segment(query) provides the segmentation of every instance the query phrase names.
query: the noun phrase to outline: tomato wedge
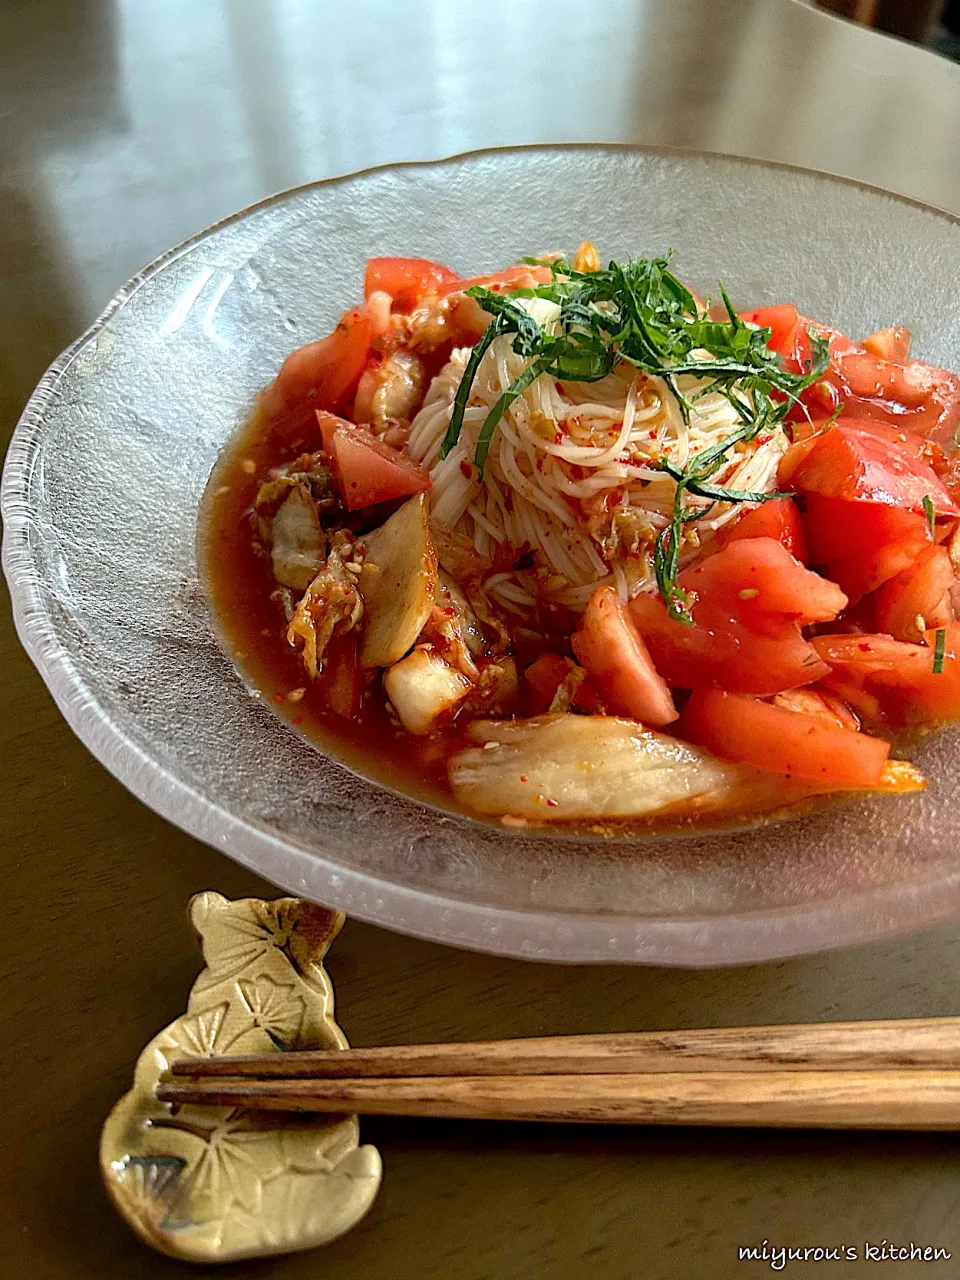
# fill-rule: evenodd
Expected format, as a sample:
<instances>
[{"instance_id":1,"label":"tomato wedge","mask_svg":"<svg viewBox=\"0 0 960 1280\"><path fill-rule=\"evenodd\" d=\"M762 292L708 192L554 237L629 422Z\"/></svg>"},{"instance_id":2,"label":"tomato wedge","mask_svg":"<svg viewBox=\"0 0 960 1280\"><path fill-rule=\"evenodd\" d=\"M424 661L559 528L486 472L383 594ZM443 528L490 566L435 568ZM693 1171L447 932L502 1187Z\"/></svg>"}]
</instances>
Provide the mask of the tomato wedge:
<instances>
[{"instance_id":1,"label":"tomato wedge","mask_svg":"<svg viewBox=\"0 0 960 1280\"><path fill-rule=\"evenodd\" d=\"M944 466L945 456L943 449L938 445L908 430L904 427L891 424L890 422L865 418L855 418L844 415L839 420L840 426L853 428L872 435L903 448L914 457L932 468L937 474L937 468ZM823 429L828 426L827 421L816 425Z\"/></svg>"},{"instance_id":2,"label":"tomato wedge","mask_svg":"<svg viewBox=\"0 0 960 1280\"><path fill-rule=\"evenodd\" d=\"M955 463L940 446L905 430L880 421L841 418L839 425L857 430L903 448L914 458L932 469L952 498L956 501L953 485ZM781 488L791 487L796 473L801 463L818 444L821 436L834 425L831 420L809 421L791 424L795 442L786 452L780 462L778 470L778 480Z\"/></svg>"},{"instance_id":3,"label":"tomato wedge","mask_svg":"<svg viewBox=\"0 0 960 1280\"><path fill-rule=\"evenodd\" d=\"M719 756L763 770L813 780L838 789L872 787L878 784L891 747L887 742L829 722L822 716L806 714L740 695L719 690L699 690L692 693L678 725L681 734Z\"/></svg>"},{"instance_id":4,"label":"tomato wedge","mask_svg":"<svg viewBox=\"0 0 960 1280\"><path fill-rule=\"evenodd\" d=\"M757 538L734 542L713 556L685 571L680 580L684 590L693 594L697 602L693 610L694 617L712 625L722 625L728 619L734 619L754 634L777 638L789 624L805 625L831 620L846 607L847 600L836 584L806 569L779 543L770 538Z\"/></svg>"},{"instance_id":5,"label":"tomato wedge","mask_svg":"<svg viewBox=\"0 0 960 1280\"><path fill-rule=\"evenodd\" d=\"M540 284L550 283L553 275L549 268L531 265L514 265L495 273L447 282L439 287L438 293L442 296L455 291L463 291L474 286L480 286L499 292L519 287L519 282L529 278Z\"/></svg>"},{"instance_id":6,"label":"tomato wedge","mask_svg":"<svg viewBox=\"0 0 960 1280\"><path fill-rule=\"evenodd\" d=\"M740 313L740 318L761 328L768 328L772 331L767 346L783 358L784 367L792 372L805 372L809 367L812 350L808 331L812 329L827 340L832 357L856 349L851 340L839 331L818 323L799 312L793 304L777 304Z\"/></svg>"},{"instance_id":7,"label":"tomato wedge","mask_svg":"<svg viewBox=\"0 0 960 1280\"><path fill-rule=\"evenodd\" d=\"M784 692L775 696L772 700L773 705L788 710L819 717L832 725L857 731L861 726L855 714L839 696L829 690L812 687L805 687Z\"/></svg>"},{"instance_id":8,"label":"tomato wedge","mask_svg":"<svg viewBox=\"0 0 960 1280\"><path fill-rule=\"evenodd\" d=\"M353 423L330 412L317 410L315 414L316 423L320 430L324 452L331 463L335 464L334 436L337 430L342 428L352 430L358 429Z\"/></svg>"},{"instance_id":9,"label":"tomato wedge","mask_svg":"<svg viewBox=\"0 0 960 1280\"><path fill-rule=\"evenodd\" d=\"M568 677L580 670L572 660L552 652L544 652L523 673L529 689L526 711L531 717L547 712L559 688ZM600 710L601 702L599 692L587 675L577 686L573 693L573 704L586 711Z\"/></svg>"},{"instance_id":10,"label":"tomato wedge","mask_svg":"<svg viewBox=\"0 0 960 1280\"><path fill-rule=\"evenodd\" d=\"M766 537L737 541L679 575L678 586L688 594L693 626L671 619L660 596L639 595L628 607L660 674L675 688L719 687L768 696L817 681L828 670L800 632L800 625L832 619L846 605L846 598L836 585L805 569L780 544Z\"/></svg>"},{"instance_id":11,"label":"tomato wedge","mask_svg":"<svg viewBox=\"0 0 960 1280\"><path fill-rule=\"evenodd\" d=\"M910 329L903 326L893 326L876 331L863 340L863 348L870 354L881 360L903 363L907 361L912 337Z\"/></svg>"},{"instance_id":12,"label":"tomato wedge","mask_svg":"<svg viewBox=\"0 0 960 1280\"><path fill-rule=\"evenodd\" d=\"M828 340L830 359L825 375L800 396L802 404L793 408L787 418L800 423L807 416L821 417L842 407L841 422L847 417L877 419L950 447L960 423L960 375L917 361L907 361L911 333L901 326L875 332L860 347L843 333L813 321L800 313L791 303L742 311L740 319L771 330L768 346L783 358L785 368L797 373L807 368L810 356L808 329L812 328Z\"/></svg>"},{"instance_id":13,"label":"tomato wedge","mask_svg":"<svg viewBox=\"0 0 960 1280\"><path fill-rule=\"evenodd\" d=\"M897 727L936 723L960 717L960 623L951 623L944 628L945 640L942 672L934 671L936 636L931 630L926 633L927 645L906 643L881 634L853 635L827 635L814 638L812 645L831 670L822 681L870 721L884 720Z\"/></svg>"},{"instance_id":14,"label":"tomato wedge","mask_svg":"<svg viewBox=\"0 0 960 1280\"><path fill-rule=\"evenodd\" d=\"M788 303L757 308L739 313L739 318L746 323L770 329L771 335L767 343L770 349L785 358L792 359L797 355L798 330L803 319L795 306Z\"/></svg>"},{"instance_id":15,"label":"tomato wedge","mask_svg":"<svg viewBox=\"0 0 960 1280\"><path fill-rule=\"evenodd\" d=\"M669 687L657 671L645 644L632 619L623 607L616 591L610 586L598 589L591 598L583 619L582 630L573 635L571 643L576 656L598 685L607 707L615 713L631 717L653 727L662 727L677 719L677 713Z\"/></svg>"},{"instance_id":16,"label":"tomato wedge","mask_svg":"<svg viewBox=\"0 0 960 1280\"><path fill-rule=\"evenodd\" d=\"M789 497L767 501L748 511L722 529L718 541L720 548L734 541L762 537L771 538L780 543L799 563L808 564L808 557L802 522L797 506Z\"/></svg>"},{"instance_id":17,"label":"tomato wedge","mask_svg":"<svg viewBox=\"0 0 960 1280\"><path fill-rule=\"evenodd\" d=\"M863 552L837 560L825 566L825 570L845 593L851 604L855 604L890 580L907 571L923 548L923 542L912 542L886 545L874 551Z\"/></svg>"},{"instance_id":18,"label":"tomato wedge","mask_svg":"<svg viewBox=\"0 0 960 1280\"><path fill-rule=\"evenodd\" d=\"M379 440L369 432L329 413L318 411L316 417L327 456L333 463L345 505L351 511L431 489L432 481L429 472L423 467Z\"/></svg>"},{"instance_id":19,"label":"tomato wedge","mask_svg":"<svg viewBox=\"0 0 960 1280\"><path fill-rule=\"evenodd\" d=\"M374 318L364 306L345 312L333 334L298 348L286 358L274 382L263 394L260 402L263 412L273 418L288 417L290 433L302 427L314 408L334 412L343 406L354 392L367 363L376 329Z\"/></svg>"},{"instance_id":20,"label":"tomato wedge","mask_svg":"<svg viewBox=\"0 0 960 1280\"><path fill-rule=\"evenodd\" d=\"M805 530L812 563L824 566L824 572L839 585L852 604L909 568L931 543L932 537L927 517L898 507L875 502L855 501L809 496L806 501Z\"/></svg>"},{"instance_id":21,"label":"tomato wedge","mask_svg":"<svg viewBox=\"0 0 960 1280\"><path fill-rule=\"evenodd\" d=\"M929 524L925 516L901 508L873 502L850 502L838 499L811 496L807 498L803 524L812 564L827 564L856 554L875 551L891 544L908 544L915 553L931 542Z\"/></svg>"},{"instance_id":22,"label":"tomato wedge","mask_svg":"<svg viewBox=\"0 0 960 1280\"><path fill-rule=\"evenodd\" d=\"M546 713L558 689L574 668L572 661L552 652L545 652L524 670L524 678L528 685L530 693L527 702L528 715L535 716Z\"/></svg>"},{"instance_id":23,"label":"tomato wedge","mask_svg":"<svg viewBox=\"0 0 960 1280\"><path fill-rule=\"evenodd\" d=\"M397 257L375 257L368 260L364 280L364 295L368 300L374 292L382 291L391 296L394 311L409 312L428 294L438 294L443 286L455 286L459 280L458 274L446 267L429 259Z\"/></svg>"},{"instance_id":24,"label":"tomato wedge","mask_svg":"<svg viewBox=\"0 0 960 1280\"><path fill-rule=\"evenodd\" d=\"M827 668L796 626L775 639L755 635L731 622L725 629L713 629L705 625L686 626L669 618L661 600L653 595L642 595L631 601L630 609L658 670L673 688L725 687L736 691L766 696L817 681L827 672Z\"/></svg>"},{"instance_id":25,"label":"tomato wedge","mask_svg":"<svg viewBox=\"0 0 960 1280\"><path fill-rule=\"evenodd\" d=\"M854 348L831 356L831 364L825 376L800 397L815 412L832 412L838 405L843 404L841 422L847 415L877 419L908 430L948 447L952 445L960 420L960 376L916 360L903 363L878 358L866 350Z\"/></svg>"},{"instance_id":26,"label":"tomato wedge","mask_svg":"<svg viewBox=\"0 0 960 1280\"><path fill-rule=\"evenodd\" d=\"M796 442L789 447L780 460L778 467L778 487L782 489L792 488L794 475L802 462L817 445L822 434L822 430L816 430L808 423L794 424Z\"/></svg>"},{"instance_id":27,"label":"tomato wedge","mask_svg":"<svg viewBox=\"0 0 960 1280\"><path fill-rule=\"evenodd\" d=\"M892 440L841 421L818 436L792 471L789 484L803 494L851 501L863 500L901 507L919 513L924 513L924 499L929 498L937 515L957 517L960 510L930 466L914 455L909 448Z\"/></svg>"},{"instance_id":28,"label":"tomato wedge","mask_svg":"<svg viewBox=\"0 0 960 1280\"><path fill-rule=\"evenodd\" d=\"M853 604L898 575L906 572L933 539L926 513L930 503L935 514L952 518L957 510L953 499L931 468L918 454L927 447L914 436L882 426L879 431L840 424L803 443L793 446L786 459L790 467L789 483L806 497L805 531L812 562L823 566Z\"/></svg>"},{"instance_id":29,"label":"tomato wedge","mask_svg":"<svg viewBox=\"0 0 960 1280\"><path fill-rule=\"evenodd\" d=\"M953 568L946 549L936 544L925 548L902 573L884 583L875 593L872 599L874 621L878 630L899 640L914 642L921 640L925 631L945 626L954 620L950 592L954 582Z\"/></svg>"}]
</instances>

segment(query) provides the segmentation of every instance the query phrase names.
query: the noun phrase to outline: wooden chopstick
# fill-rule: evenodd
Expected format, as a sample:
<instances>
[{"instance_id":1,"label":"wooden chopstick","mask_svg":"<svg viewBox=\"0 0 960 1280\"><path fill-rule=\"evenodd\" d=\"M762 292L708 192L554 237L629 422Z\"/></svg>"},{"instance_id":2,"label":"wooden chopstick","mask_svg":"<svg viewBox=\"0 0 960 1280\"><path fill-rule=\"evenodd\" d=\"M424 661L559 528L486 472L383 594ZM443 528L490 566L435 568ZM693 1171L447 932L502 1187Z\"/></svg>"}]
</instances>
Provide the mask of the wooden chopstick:
<instances>
[{"instance_id":1,"label":"wooden chopstick","mask_svg":"<svg viewBox=\"0 0 960 1280\"><path fill-rule=\"evenodd\" d=\"M482 1042L378 1047L329 1051L309 1051L257 1056L176 1059L171 1065L173 1076L253 1078L262 1080L303 1079L613 1074L670 1072L869 1071L888 1068L931 1069L960 1068L960 1017L926 1019L835 1023L551 1037Z\"/></svg>"},{"instance_id":2,"label":"wooden chopstick","mask_svg":"<svg viewBox=\"0 0 960 1280\"><path fill-rule=\"evenodd\" d=\"M238 1106L256 1110L359 1113L427 1117L593 1123L866 1129L946 1130L960 1128L960 1071L894 1069L881 1071L738 1071L575 1075L549 1075L348 1079L200 1080L159 1084L156 1096L164 1102Z\"/></svg>"}]
</instances>

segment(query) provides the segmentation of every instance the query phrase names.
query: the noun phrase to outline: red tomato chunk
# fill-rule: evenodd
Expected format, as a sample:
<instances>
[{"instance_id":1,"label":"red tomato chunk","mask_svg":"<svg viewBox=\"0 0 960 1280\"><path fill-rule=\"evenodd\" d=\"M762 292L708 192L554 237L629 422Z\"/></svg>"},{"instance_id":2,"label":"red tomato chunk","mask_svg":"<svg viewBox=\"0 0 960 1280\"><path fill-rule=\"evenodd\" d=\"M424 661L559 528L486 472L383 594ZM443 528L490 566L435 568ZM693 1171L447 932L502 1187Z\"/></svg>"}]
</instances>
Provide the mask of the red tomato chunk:
<instances>
[{"instance_id":1,"label":"red tomato chunk","mask_svg":"<svg viewBox=\"0 0 960 1280\"><path fill-rule=\"evenodd\" d=\"M812 564L825 564L857 554L874 552L887 545L902 543L917 544L920 548L932 542L927 517L901 508L873 502L850 502L839 499L812 496L807 498L804 528Z\"/></svg>"},{"instance_id":2,"label":"red tomato chunk","mask_svg":"<svg viewBox=\"0 0 960 1280\"><path fill-rule=\"evenodd\" d=\"M871 551L860 553L834 561L826 567L826 571L844 591L852 604L856 603L864 596L876 590L889 580L907 572L923 549L924 543L918 536L912 540L884 546Z\"/></svg>"},{"instance_id":3,"label":"red tomato chunk","mask_svg":"<svg viewBox=\"0 0 960 1280\"><path fill-rule=\"evenodd\" d=\"M572 701L574 706L588 712L599 710L601 705L600 695L594 684L571 659L552 652L544 652L524 672L524 678L528 686L527 713L533 717L547 712L562 684L572 676L581 676L573 690Z\"/></svg>"},{"instance_id":4,"label":"red tomato chunk","mask_svg":"<svg viewBox=\"0 0 960 1280\"><path fill-rule=\"evenodd\" d=\"M773 705L789 710L826 719L827 723L853 730L859 730L860 724L858 717L839 696L826 689L811 687L805 687L778 694L772 699Z\"/></svg>"},{"instance_id":5,"label":"red tomato chunk","mask_svg":"<svg viewBox=\"0 0 960 1280\"><path fill-rule=\"evenodd\" d=\"M909 431L944 445L951 445L960 422L960 376L918 361L907 361L910 331L899 327L876 332L858 346L845 335L804 316L790 303L741 312L741 319L772 331L767 345L783 357L785 367L795 372L807 369L810 356L809 327L829 341L830 362L825 375L801 396L802 404L791 411L789 418L801 423L806 416L823 417L841 408L841 422L848 417L873 419Z\"/></svg>"},{"instance_id":6,"label":"red tomato chunk","mask_svg":"<svg viewBox=\"0 0 960 1280\"><path fill-rule=\"evenodd\" d=\"M603 587L594 593L585 612L581 630L572 637L572 646L576 656L595 681L610 711L634 718L652 727L662 727L677 719L677 713L669 687L657 671L646 646L634 622L621 603L616 591L610 587Z\"/></svg>"},{"instance_id":7,"label":"red tomato chunk","mask_svg":"<svg viewBox=\"0 0 960 1280\"><path fill-rule=\"evenodd\" d=\"M824 566L824 570L842 589L853 604L891 579L908 570L933 541L927 517L902 508L879 503L809 496L804 526L812 562Z\"/></svg>"},{"instance_id":8,"label":"red tomato chunk","mask_svg":"<svg viewBox=\"0 0 960 1280\"><path fill-rule=\"evenodd\" d=\"M904 445L853 425L840 424L823 432L802 458L790 476L790 486L803 494L848 501L863 500L895 506L923 514L925 497L932 501L934 511L939 515L957 517L960 510L932 469Z\"/></svg>"},{"instance_id":9,"label":"red tomato chunk","mask_svg":"<svg viewBox=\"0 0 960 1280\"><path fill-rule=\"evenodd\" d=\"M803 564L809 563L802 522L797 506L789 497L767 501L748 511L723 529L718 540L721 547L738 540L762 537L772 538L783 545L792 556Z\"/></svg>"},{"instance_id":10,"label":"red tomato chunk","mask_svg":"<svg viewBox=\"0 0 960 1280\"><path fill-rule=\"evenodd\" d=\"M427 259L394 257L375 257L368 260L364 281L364 295L368 300L374 292L385 292L392 298L393 310L401 312L410 312L427 295L440 293L446 286L455 286L459 280L458 275L443 265Z\"/></svg>"},{"instance_id":11,"label":"red tomato chunk","mask_svg":"<svg viewBox=\"0 0 960 1280\"><path fill-rule=\"evenodd\" d=\"M885 721L896 727L909 727L924 723L934 724L960 717L960 623L951 623L945 629L945 648L942 672L934 672L935 632L926 632L927 645L905 643L880 634L828 635L815 638L812 643L820 656L830 669L823 682L871 722Z\"/></svg>"},{"instance_id":12,"label":"red tomato chunk","mask_svg":"<svg viewBox=\"0 0 960 1280\"><path fill-rule=\"evenodd\" d=\"M863 347L870 354L881 360L903 363L908 359L911 340L911 330L902 326L893 326L876 331L863 340Z\"/></svg>"},{"instance_id":13,"label":"red tomato chunk","mask_svg":"<svg viewBox=\"0 0 960 1280\"><path fill-rule=\"evenodd\" d=\"M770 329L771 333L767 346L783 358L788 367L799 368L798 349L801 321L805 319L791 303L758 308L740 313L740 319L757 327Z\"/></svg>"},{"instance_id":14,"label":"red tomato chunk","mask_svg":"<svg viewBox=\"0 0 960 1280\"><path fill-rule=\"evenodd\" d=\"M836 585L805 569L778 543L767 537L737 541L680 574L678 583L689 599L693 626L671 619L661 598L650 595L636 596L629 609L659 672L673 688L719 687L746 693L770 695L817 681L828 670L799 630L802 625L833 619L846 606L846 598Z\"/></svg>"},{"instance_id":15,"label":"red tomato chunk","mask_svg":"<svg viewBox=\"0 0 960 1280\"><path fill-rule=\"evenodd\" d=\"M953 569L947 551L941 546L930 545L921 551L909 568L885 583L875 592L872 601L874 622L879 631L904 641L916 641L922 639L924 632L944 626L953 620L950 591L954 583Z\"/></svg>"},{"instance_id":16,"label":"red tomato chunk","mask_svg":"<svg viewBox=\"0 0 960 1280\"><path fill-rule=\"evenodd\" d=\"M699 690L692 693L680 720L679 729L689 739L722 757L768 771L821 782L836 788L868 788L878 784L891 747L887 742L829 722L822 714L808 714L740 695L717 690Z\"/></svg>"},{"instance_id":17,"label":"red tomato chunk","mask_svg":"<svg viewBox=\"0 0 960 1280\"><path fill-rule=\"evenodd\" d=\"M332 462L346 507L351 511L431 489L432 482L429 472L423 467L379 440L369 432L329 413L318 411L316 415L328 459Z\"/></svg>"},{"instance_id":18,"label":"red tomato chunk","mask_svg":"<svg viewBox=\"0 0 960 1280\"><path fill-rule=\"evenodd\" d=\"M877 358L866 350L855 349L834 355L826 376L801 397L814 410L831 412L838 404L843 406L841 422L848 416L873 418L906 429L941 444L951 444L960 421L960 379L957 375L918 361L902 363Z\"/></svg>"},{"instance_id":19,"label":"red tomato chunk","mask_svg":"<svg viewBox=\"0 0 960 1280\"><path fill-rule=\"evenodd\" d=\"M519 282L527 278L537 283L544 284L551 282L552 272L546 267L515 265L495 273L447 282L440 287L439 292L441 296L454 291L464 291L473 286L481 286L496 292L519 287Z\"/></svg>"},{"instance_id":20,"label":"red tomato chunk","mask_svg":"<svg viewBox=\"0 0 960 1280\"><path fill-rule=\"evenodd\" d=\"M365 307L346 312L332 334L318 341L309 343L292 352L284 362L276 379L261 397L262 410L269 416L278 418L289 414L291 429L302 426L313 410L337 411L350 399L366 366L376 328L375 321ZM294 416L294 410L301 410L301 417Z\"/></svg>"},{"instance_id":21,"label":"red tomato chunk","mask_svg":"<svg viewBox=\"0 0 960 1280\"><path fill-rule=\"evenodd\" d=\"M768 347L782 357L784 367L793 372L806 372L809 367L812 351L809 335L811 329L828 341L831 355L834 359L842 353L857 350L852 341L839 331L818 323L800 313L793 304L778 304L773 306L759 308L741 313L740 318L761 328L771 328L771 336L768 340Z\"/></svg>"},{"instance_id":22,"label":"red tomato chunk","mask_svg":"<svg viewBox=\"0 0 960 1280\"><path fill-rule=\"evenodd\" d=\"M834 583L806 569L780 543L765 537L738 541L690 569L682 577L684 588L695 593L700 601L699 614L715 622L724 617L735 617L754 634L777 637L786 625L796 623L802 626L835 618L847 604L846 598Z\"/></svg>"}]
</instances>

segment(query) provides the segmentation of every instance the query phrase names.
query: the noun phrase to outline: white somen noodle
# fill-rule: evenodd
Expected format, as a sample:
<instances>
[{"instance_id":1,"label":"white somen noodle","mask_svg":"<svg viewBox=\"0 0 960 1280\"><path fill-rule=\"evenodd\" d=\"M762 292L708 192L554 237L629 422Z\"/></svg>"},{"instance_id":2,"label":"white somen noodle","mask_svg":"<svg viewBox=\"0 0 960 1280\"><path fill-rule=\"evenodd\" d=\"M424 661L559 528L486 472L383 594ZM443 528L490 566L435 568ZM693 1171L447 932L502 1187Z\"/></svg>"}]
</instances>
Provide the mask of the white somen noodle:
<instances>
[{"instance_id":1,"label":"white somen noodle","mask_svg":"<svg viewBox=\"0 0 960 1280\"><path fill-rule=\"evenodd\" d=\"M513 402L496 428L481 481L473 462L478 435L492 406L530 362L512 351L512 336L497 337L482 359L472 388L459 441L442 461L439 455L469 351L459 348L433 381L410 432L409 454L432 471L432 515L470 538L479 554L492 559L502 543L531 553L532 566L493 574L485 586L506 609L522 615L540 600L582 611L598 585L613 583L624 600L655 586L651 552L656 533L670 523L676 483L655 464L663 458L683 467L693 456L722 442L743 425L728 397L710 389L709 380L681 374L676 386L692 406L687 425L674 396L661 378L641 374L624 362L598 383L571 383L542 374ZM780 427L732 445L728 459L709 481L738 490L769 492L775 490L778 463L789 442ZM686 504L705 513L686 525L680 563L688 562L722 525L743 512L743 504L709 502L685 494ZM613 513L626 514L638 535L627 549L610 532ZM554 304L538 299L522 302L543 327L549 326L559 312Z\"/></svg>"}]
</instances>

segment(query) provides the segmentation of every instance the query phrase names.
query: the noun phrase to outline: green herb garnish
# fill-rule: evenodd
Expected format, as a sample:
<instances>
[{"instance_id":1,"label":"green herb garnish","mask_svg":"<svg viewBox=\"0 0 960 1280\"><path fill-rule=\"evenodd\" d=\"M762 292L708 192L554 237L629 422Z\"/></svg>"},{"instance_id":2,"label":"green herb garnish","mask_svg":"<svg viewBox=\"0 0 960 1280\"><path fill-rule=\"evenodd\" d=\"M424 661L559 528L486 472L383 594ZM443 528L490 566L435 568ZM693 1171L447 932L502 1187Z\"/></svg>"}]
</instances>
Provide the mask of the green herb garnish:
<instances>
[{"instance_id":1,"label":"green herb garnish","mask_svg":"<svg viewBox=\"0 0 960 1280\"><path fill-rule=\"evenodd\" d=\"M924 495L922 501L922 505L927 518L929 528L932 538L935 534L935 528L936 514L934 504L930 495Z\"/></svg>"},{"instance_id":2,"label":"green herb garnish","mask_svg":"<svg viewBox=\"0 0 960 1280\"><path fill-rule=\"evenodd\" d=\"M667 473L679 484L692 493L712 500L733 503L745 502L760 503L793 495L785 491L769 492L739 490L707 484L700 477L710 474L727 459L721 456L708 458L707 452L693 458L693 465L687 470L679 468L663 459L659 464L659 468ZM729 443L725 440L724 447ZM704 471L704 464L708 469Z\"/></svg>"},{"instance_id":3,"label":"green herb garnish","mask_svg":"<svg viewBox=\"0 0 960 1280\"><path fill-rule=\"evenodd\" d=\"M533 360L528 367L495 402L484 422L478 437L474 459L481 478L492 438L497 425L512 402L545 371L545 362L543 356Z\"/></svg>"},{"instance_id":4,"label":"green herb garnish","mask_svg":"<svg viewBox=\"0 0 960 1280\"><path fill-rule=\"evenodd\" d=\"M754 328L740 319L721 284L720 291L729 319L718 321L699 316L693 295L669 269L669 257L610 263L606 270L576 273L564 260L549 262L554 278L547 284L499 295L477 285L467 291L494 317L472 353L459 386L440 455L445 458L459 438L470 392L482 355L499 335L513 335L513 350L532 362L495 403L482 426L473 459L481 476L497 423L515 399L543 373L568 381L589 382L604 378L620 360L665 381L686 423L694 401L710 391L726 395L743 425L720 444L693 457L683 469L660 463L677 484L671 523L656 539L654 565L659 588L672 618L691 621L682 593L676 586L682 525L704 514L685 510L682 496L686 491L714 502L759 502L777 496L711 486L706 482L727 460L731 447L779 424L804 390L824 374L828 361L827 341L810 329L811 361L806 373L788 371L767 345L771 330ZM513 298L542 298L559 305L560 314L548 333ZM680 392L676 379L688 373L708 383L689 400Z\"/></svg>"},{"instance_id":5,"label":"green herb garnish","mask_svg":"<svg viewBox=\"0 0 960 1280\"><path fill-rule=\"evenodd\" d=\"M944 667L946 636L946 630L943 628L938 628L935 634L935 643L933 665L932 669L934 674L942 674Z\"/></svg>"}]
</instances>

